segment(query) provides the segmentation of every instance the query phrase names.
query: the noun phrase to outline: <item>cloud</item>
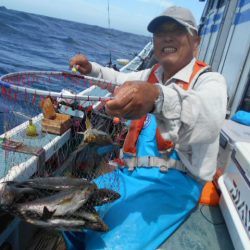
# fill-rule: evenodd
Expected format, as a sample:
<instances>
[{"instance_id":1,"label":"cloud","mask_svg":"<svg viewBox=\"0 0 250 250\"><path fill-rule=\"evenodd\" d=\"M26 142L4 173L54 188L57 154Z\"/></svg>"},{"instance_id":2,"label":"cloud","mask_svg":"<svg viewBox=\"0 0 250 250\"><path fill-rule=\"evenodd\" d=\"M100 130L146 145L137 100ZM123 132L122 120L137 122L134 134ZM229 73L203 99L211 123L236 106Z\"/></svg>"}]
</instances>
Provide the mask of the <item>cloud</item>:
<instances>
[{"instance_id":1,"label":"cloud","mask_svg":"<svg viewBox=\"0 0 250 250\"><path fill-rule=\"evenodd\" d=\"M168 0L138 0L138 1L151 4L158 5L165 8L175 5L174 4L172 1Z\"/></svg>"}]
</instances>

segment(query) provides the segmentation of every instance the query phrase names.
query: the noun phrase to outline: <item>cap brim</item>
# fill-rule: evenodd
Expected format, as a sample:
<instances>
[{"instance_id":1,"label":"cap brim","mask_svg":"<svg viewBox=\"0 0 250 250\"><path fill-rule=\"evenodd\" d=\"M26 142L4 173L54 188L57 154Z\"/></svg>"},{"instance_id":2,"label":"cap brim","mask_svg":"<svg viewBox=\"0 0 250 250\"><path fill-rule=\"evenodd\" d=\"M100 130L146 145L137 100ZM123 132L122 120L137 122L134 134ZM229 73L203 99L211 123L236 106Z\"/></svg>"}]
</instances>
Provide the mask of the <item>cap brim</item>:
<instances>
[{"instance_id":1,"label":"cap brim","mask_svg":"<svg viewBox=\"0 0 250 250\"><path fill-rule=\"evenodd\" d=\"M180 24L185 27L185 25L177 20L177 19L171 17L165 16L159 16L155 18L149 23L147 28L149 32L154 33L157 27L159 27L162 23L167 22L175 21L176 22Z\"/></svg>"}]
</instances>

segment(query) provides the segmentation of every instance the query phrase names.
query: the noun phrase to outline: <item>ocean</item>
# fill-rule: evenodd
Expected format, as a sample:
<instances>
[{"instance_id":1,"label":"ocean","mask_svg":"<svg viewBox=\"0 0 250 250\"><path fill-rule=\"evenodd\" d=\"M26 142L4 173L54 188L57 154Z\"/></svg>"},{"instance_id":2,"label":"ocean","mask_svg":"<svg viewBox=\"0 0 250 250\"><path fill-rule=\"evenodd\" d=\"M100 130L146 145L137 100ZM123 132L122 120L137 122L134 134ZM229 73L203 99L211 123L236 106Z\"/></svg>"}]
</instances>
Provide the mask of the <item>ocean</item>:
<instances>
[{"instance_id":1,"label":"ocean","mask_svg":"<svg viewBox=\"0 0 250 250\"><path fill-rule=\"evenodd\" d=\"M7 9L0 6L0 75L12 72L27 70L68 70L68 61L75 54L80 52L88 56L89 60L95 61L105 66L109 61L109 54L111 49L112 60L114 63L117 58L124 58L131 59L137 53L150 41L149 37L128 33L112 29L103 28L98 26L91 25L69 21L38 15L22 12Z\"/></svg>"},{"instance_id":2,"label":"ocean","mask_svg":"<svg viewBox=\"0 0 250 250\"><path fill-rule=\"evenodd\" d=\"M9 73L24 71L65 71L69 70L69 61L71 57L80 52L86 55L89 60L97 62L103 65L107 65L111 54L112 62L116 64L116 59L121 58L131 59L142 50L145 45L150 41L150 37L104 28L97 26L80 23L17 11L11 10L4 7L0 7L0 76ZM0 120L0 134L5 130L3 127L5 122L4 119L5 113L15 109L10 101L2 101L2 92L0 91ZM25 112L25 107L19 108L21 112Z\"/></svg>"}]
</instances>

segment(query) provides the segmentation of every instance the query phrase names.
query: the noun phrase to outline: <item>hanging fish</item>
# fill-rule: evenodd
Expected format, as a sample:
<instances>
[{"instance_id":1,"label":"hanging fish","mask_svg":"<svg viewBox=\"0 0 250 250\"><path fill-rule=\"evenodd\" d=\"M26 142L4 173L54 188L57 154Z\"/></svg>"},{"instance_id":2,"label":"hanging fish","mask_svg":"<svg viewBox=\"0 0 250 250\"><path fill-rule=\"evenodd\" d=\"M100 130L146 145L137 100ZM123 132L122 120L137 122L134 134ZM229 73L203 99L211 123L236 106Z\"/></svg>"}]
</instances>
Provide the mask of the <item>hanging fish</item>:
<instances>
[{"instance_id":1,"label":"hanging fish","mask_svg":"<svg viewBox=\"0 0 250 250\"><path fill-rule=\"evenodd\" d=\"M116 156L119 155L119 145L115 144L107 133L100 131L96 129L87 129L83 134L84 138L75 151L72 152L70 156L64 164L62 168L66 169L67 168L72 168L72 176L77 177L86 178L87 180L91 180L96 178L102 174L110 172L114 170L114 166L109 165L109 160L112 154Z\"/></svg>"},{"instance_id":2,"label":"hanging fish","mask_svg":"<svg viewBox=\"0 0 250 250\"><path fill-rule=\"evenodd\" d=\"M102 188L103 189L98 189L93 192L89 198L89 199L86 205L90 204L90 205L94 207L96 206L100 206L104 204L113 202L121 197L120 194L110 189Z\"/></svg>"},{"instance_id":3,"label":"hanging fish","mask_svg":"<svg viewBox=\"0 0 250 250\"><path fill-rule=\"evenodd\" d=\"M11 185L15 185L16 188L21 188L23 187L43 190L47 190L58 191L67 190L72 188L83 189L86 187L94 185L97 188L96 184L90 182L86 179L82 178L77 178L62 176L64 177L40 177L31 179L21 182L16 182Z\"/></svg>"},{"instance_id":4,"label":"hanging fish","mask_svg":"<svg viewBox=\"0 0 250 250\"><path fill-rule=\"evenodd\" d=\"M9 206L15 202L17 202L25 196L32 196L37 197L42 196L42 193L38 190L36 190L32 188L24 186L22 187L16 187L14 184L14 182L2 182L4 183L0 183L0 206Z\"/></svg>"},{"instance_id":5,"label":"hanging fish","mask_svg":"<svg viewBox=\"0 0 250 250\"><path fill-rule=\"evenodd\" d=\"M103 145L112 144L113 142L113 141L110 135L100 130L89 128L91 129L88 129L83 133L84 137L82 143L80 144L85 143L99 145L99 146Z\"/></svg>"},{"instance_id":6,"label":"hanging fish","mask_svg":"<svg viewBox=\"0 0 250 250\"><path fill-rule=\"evenodd\" d=\"M93 184L92 186L86 186L83 190L79 189L72 189L60 192L50 196L32 201L31 202L27 202L13 206L16 211L25 217L32 217L46 220L54 216L63 216L69 213L71 214L85 204L91 194L96 188Z\"/></svg>"},{"instance_id":7,"label":"hanging fish","mask_svg":"<svg viewBox=\"0 0 250 250\"><path fill-rule=\"evenodd\" d=\"M51 218L45 221L45 220L31 218L27 218L26 220L27 222L37 226L46 228L47 229L53 229L69 231L82 231L85 225L86 224L84 220L75 219L75 218L70 219L62 218Z\"/></svg>"}]
</instances>

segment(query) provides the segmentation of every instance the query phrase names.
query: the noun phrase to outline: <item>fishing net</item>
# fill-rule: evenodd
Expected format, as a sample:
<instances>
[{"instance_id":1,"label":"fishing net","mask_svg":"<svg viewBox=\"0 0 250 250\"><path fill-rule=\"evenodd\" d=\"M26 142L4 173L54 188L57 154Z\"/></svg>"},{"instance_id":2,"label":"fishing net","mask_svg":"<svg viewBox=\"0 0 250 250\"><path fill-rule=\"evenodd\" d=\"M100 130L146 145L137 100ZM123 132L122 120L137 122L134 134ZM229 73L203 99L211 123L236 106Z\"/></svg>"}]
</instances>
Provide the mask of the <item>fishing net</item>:
<instances>
[{"instance_id":1,"label":"fishing net","mask_svg":"<svg viewBox=\"0 0 250 250\"><path fill-rule=\"evenodd\" d=\"M42 227L67 230L79 230L86 228L101 231L107 231L108 227L101 218L108 206L119 197L119 183L116 169L120 150L127 131L125 125L118 119L114 119L106 114L104 106L106 101L112 99L111 94L116 84L99 79L66 72L21 72L5 75L0 78L0 122L1 139L0 156L0 209L18 216L26 221Z\"/></svg>"}]
</instances>

